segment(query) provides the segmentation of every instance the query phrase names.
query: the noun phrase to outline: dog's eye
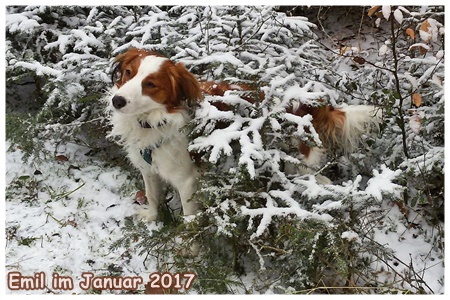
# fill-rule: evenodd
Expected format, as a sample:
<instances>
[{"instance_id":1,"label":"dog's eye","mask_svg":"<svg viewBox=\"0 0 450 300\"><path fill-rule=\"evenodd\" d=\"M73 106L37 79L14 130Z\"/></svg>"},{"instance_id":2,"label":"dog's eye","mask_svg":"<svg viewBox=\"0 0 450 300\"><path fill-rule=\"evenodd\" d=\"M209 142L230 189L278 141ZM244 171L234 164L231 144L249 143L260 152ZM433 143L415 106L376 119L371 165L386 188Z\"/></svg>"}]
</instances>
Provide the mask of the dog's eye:
<instances>
[{"instance_id":1,"label":"dog's eye","mask_svg":"<svg viewBox=\"0 0 450 300\"><path fill-rule=\"evenodd\" d=\"M153 88L157 86L153 83L154 82L149 81L145 83L145 86L149 88Z\"/></svg>"},{"instance_id":2,"label":"dog's eye","mask_svg":"<svg viewBox=\"0 0 450 300\"><path fill-rule=\"evenodd\" d=\"M125 75L130 76L131 74L131 70L130 69L126 69L125 71Z\"/></svg>"}]
</instances>

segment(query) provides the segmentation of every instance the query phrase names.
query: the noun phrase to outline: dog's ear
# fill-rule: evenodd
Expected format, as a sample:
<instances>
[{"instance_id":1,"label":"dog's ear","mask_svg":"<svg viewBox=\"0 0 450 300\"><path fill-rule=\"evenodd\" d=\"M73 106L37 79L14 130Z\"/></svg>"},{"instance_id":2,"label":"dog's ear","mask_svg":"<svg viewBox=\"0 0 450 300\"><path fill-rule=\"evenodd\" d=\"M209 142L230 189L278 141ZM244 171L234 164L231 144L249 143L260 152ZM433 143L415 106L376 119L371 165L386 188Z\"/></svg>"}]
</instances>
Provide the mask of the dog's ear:
<instances>
[{"instance_id":1,"label":"dog's ear","mask_svg":"<svg viewBox=\"0 0 450 300\"><path fill-rule=\"evenodd\" d=\"M112 64L112 72L111 77L112 83L118 87L120 87L123 83L123 78L124 74L123 74L125 66L129 63L135 58L140 55L140 50L136 48L129 48L127 51L115 57Z\"/></svg>"},{"instance_id":2,"label":"dog's ear","mask_svg":"<svg viewBox=\"0 0 450 300\"><path fill-rule=\"evenodd\" d=\"M193 105L197 102L203 101L203 94L201 89L199 83L193 74L188 71L182 63L178 63L174 65L174 70L170 76L170 78L174 91L178 94L180 99L186 100L189 106Z\"/></svg>"},{"instance_id":3,"label":"dog's ear","mask_svg":"<svg viewBox=\"0 0 450 300\"><path fill-rule=\"evenodd\" d=\"M111 80L114 85L119 85L122 80L122 74L123 70L122 69L123 63L126 53L124 53L115 57L112 64L112 69Z\"/></svg>"}]
</instances>

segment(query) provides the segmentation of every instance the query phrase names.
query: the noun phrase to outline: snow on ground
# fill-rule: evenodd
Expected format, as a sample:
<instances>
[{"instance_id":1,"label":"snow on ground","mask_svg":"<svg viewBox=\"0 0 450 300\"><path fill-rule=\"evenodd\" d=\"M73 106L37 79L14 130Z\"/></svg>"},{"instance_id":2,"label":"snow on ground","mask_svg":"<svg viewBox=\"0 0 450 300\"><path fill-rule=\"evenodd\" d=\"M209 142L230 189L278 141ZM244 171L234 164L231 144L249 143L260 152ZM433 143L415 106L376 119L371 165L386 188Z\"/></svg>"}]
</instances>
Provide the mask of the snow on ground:
<instances>
[{"instance_id":1,"label":"snow on ground","mask_svg":"<svg viewBox=\"0 0 450 300\"><path fill-rule=\"evenodd\" d=\"M375 234L373 238L378 244L393 250L394 258L389 264L389 268L380 261L373 262L372 267L377 278L381 282L390 283L397 282L403 289L414 291L415 289L409 285L405 279L415 277L411 282L423 287L426 293L435 294L444 294L444 258L443 251L437 251L436 247L438 243L435 239L438 234L436 231L438 227L433 227L426 223L420 215L412 213L407 217L411 222L408 227L402 222L404 215L400 210L398 205L392 203L384 205L387 207L391 206L387 213L380 222L389 225L374 229Z\"/></svg>"},{"instance_id":2,"label":"snow on ground","mask_svg":"<svg viewBox=\"0 0 450 300\"><path fill-rule=\"evenodd\" d=\"M5 205L6 217L5 221L6 233L6 272L20 272L24 276L32 276L38 272L45 272L48 289L11 291L5 281L5 291L10 294L43 294L49 292L67 294L77 293L84 294L89 292L80 288L82 272L92 272L97 276L116 274L123 276L141 276L144 280L139 289L143 290L149 274L156 270L156 260L125 251L122 247L115 251L110 251L109 246L120 237L125 218L134 215L138 206L133 203L134 186L127 177L127 172L117 167L111 167L84 155L89 149L73 144L58 147L57 154L66 156L68 161L46 160L40 162L22 163L22 150L16 149L6 153L6 198ZM398 262L390 262L389 266L397 266L394 271L379 261L374 262L373 268L377 275L378 280L389 282L400 280L411 266L418 273L430 288L425 292L439 294L444 292L444 258L433 249L433 228L420 220L420 217L409 216L422 229L408 228L400 221L403 217L398 207L392 204L391 208L382 221L392 224L389 231L385 225L375 230L375 241L393 250ZM72 278L74 284L73 289L67 291L52 289L51 280L54 273ZM345 239L355 239L354 232L347 232L341 237ZM150 230L158 228L159 224L153 223L148 225ZM122 291L105 291L102 293L119 293ZM412 289L405 282L404 289ZM46 148L51 148L49 141ZM5 148L9 148L8 141Z\"/></svg>"},{"instance_id":3,"label":"snow on ground","mask_svg":"<svg viewBox=\"0 0 450 300\"><path fill-rule=\"evenodd\" d=\"M24 276L33 276L35 272L45 272L47 285L51 289L51 280L54 272L62 276L71 276L74 284L73 290L65 291L52 289L56 293L87 293L79 287L82 272L92 272L97 276L108 275L112 271L118 271L121 276L141 276L146 284L149 273L156 270L155 261L142 257L129 255L122 249L110 251L109 246L121 236L120 228L124 223L124 219L135 214L137 205L133 203L133 190L129 188L126 173L118 167L108 167L93 161L84 155L89 149L72 144L58 148L58 153L67 157L68 161L47 160L41 163L22 163L23 154L19 149L6 153L6 199L5 203L6 217L5 223L6 231L6 272L20 272ZM29 291L10 291L5 281L6 293L37 294L47 293L48 289ZM122 195L123 190L130 191L130 195ZM159 226L154 223L149 225L149 229Z\"/></svg>"}]
</instances>

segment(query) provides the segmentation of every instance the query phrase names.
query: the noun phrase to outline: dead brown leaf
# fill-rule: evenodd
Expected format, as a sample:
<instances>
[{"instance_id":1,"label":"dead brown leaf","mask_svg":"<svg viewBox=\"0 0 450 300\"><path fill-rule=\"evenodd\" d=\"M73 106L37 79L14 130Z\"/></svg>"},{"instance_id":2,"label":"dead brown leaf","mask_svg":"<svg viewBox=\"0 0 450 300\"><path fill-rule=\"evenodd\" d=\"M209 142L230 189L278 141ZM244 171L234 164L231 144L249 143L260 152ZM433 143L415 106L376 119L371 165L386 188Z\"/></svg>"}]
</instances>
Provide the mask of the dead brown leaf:
<instances>
[{"instance_id":1,"label":"dead brown leaf","mask_svg":"<svg viewBox=\"0 0 450 300\"><path fill-rule=\"evenodd\" d=\"M430 30L429 30L431 26L429 22L427 21L429 20L425 20L425 21L421 23L419 30L425 32L429 34L429 36L425 39L424 40L425 43L429 43L429 42L431 38Z\"/></svg>"},{"instance_id":2,"label":"dead brown leaf","mask_svg":"<svg viewBox=\"0 0 450 300\"><path fill-rule=\"evenodd\" d=\"M415 46L411 46L410 49L410 50L415 51L413 50L418 50L421 55L425 55L428 51L428 49L422 46L418 45L413 45Z\"/></svg>"},{"instance_id":3,"label":"dead brown leaf","mask_svg":"<svg viewBox=\"0 0 450 300\"><path fill-rule=\"evenodd\" d=\"M58 161L69 161L68 157L64 155L58 155L54 157L56 158L55 159Z\"/></svg>"},{"instance_id":4,"label":"dead brown leaf","mask_svg":"<svg viewBox=\"0 0 450 300\"><path fill-rule=\"evenodd\" d=\"M361 65L365 63L365 59L363 57L357 56L352 59L357 63Z\"/></svg>"},{"instance_id":5,"label":"dead brown leaf","mask_svg":"<svg viewBox=\"0 0 450 300\"><path fill-rule=\"evenodd\" d=\"M400 211L404 216L407 220L408 219L409 213L409 211L407 207L404 202L399 200L400 201L396 201L396 205L397 205Z\"/></svg>"},{"instance_id":6,"label":"dead brown leaf","mask_svg":"<svg viewBox=\"0 0 450 300\"><path fill-rule=\"evenodd\" d=\"M70 225L75 228L77 227L77 222L76 224L75 220L68 220L67 222L66 220L66 225Z\"/></svg>"},{"instance_id":7,"label":"dead brown leaf","mask_svg":"<svg viewBox=\"0 0 450 300\"><path fill-rule=\"evenodd\" d=\"M412 98L413 102L416 107L420 107L422 102L422 99L420 94L416 93L415 92L412 96Z\"/></svg>"},{"instance_id":8,"label":"dead brown leaf","mask_svg":"<svg viewBox=\"0 0 450 300\"><path fill-rule=\"evenodd\" d=\"M135 196L134 198L135 202L136 202L141 205L145 204L147 201L147 199L144 192L142 191L138 191Z\"/></svg>"},{"instance_id":9,"label":"dead brown leaf","mask_svg":"<svg viewBox=\"0 0 450 300\"><path fill-rule=\"evenodd\" d=\"M370 8L368 12L368 16L370 17L381 7L379 4L378 6L374 6Z\"/></svg>"},{"instance_id":10,"label":"dead brown leaf","mask_svg":"<svg viewBox=\"0 0 450 300\"><path fill-rule=\"evenodd\" d=\"M406 34L412 39L414 40L415 36L415 33L413 29L409 28L406 29Z\"/></svg>"}]
</instances>

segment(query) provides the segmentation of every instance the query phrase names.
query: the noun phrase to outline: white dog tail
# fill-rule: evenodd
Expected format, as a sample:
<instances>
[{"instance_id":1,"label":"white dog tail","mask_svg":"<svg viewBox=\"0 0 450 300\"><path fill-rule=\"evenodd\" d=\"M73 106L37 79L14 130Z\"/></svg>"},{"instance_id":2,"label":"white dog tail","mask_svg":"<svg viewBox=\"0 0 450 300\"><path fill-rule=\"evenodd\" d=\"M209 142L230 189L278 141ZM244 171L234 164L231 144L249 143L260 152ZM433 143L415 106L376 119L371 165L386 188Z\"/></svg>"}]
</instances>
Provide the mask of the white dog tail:
<instances>
[{"instance_id":1,"label":"white dog tail","mask_svg":"<svg viewBox=\"0 0 450 300\"><path fill-rule=\"evenodd\" d=\"M342 129L341 136L341 142L346 152L350 152L356 148L361 141L363 134L368 133L372 131L376 131L378 129L378 125L382 122L382 112L381 108L365 105L351 105L349 106L340 108L338 109L345 113L345 120L344 125Z\"/></svg>"}]
</instances>

